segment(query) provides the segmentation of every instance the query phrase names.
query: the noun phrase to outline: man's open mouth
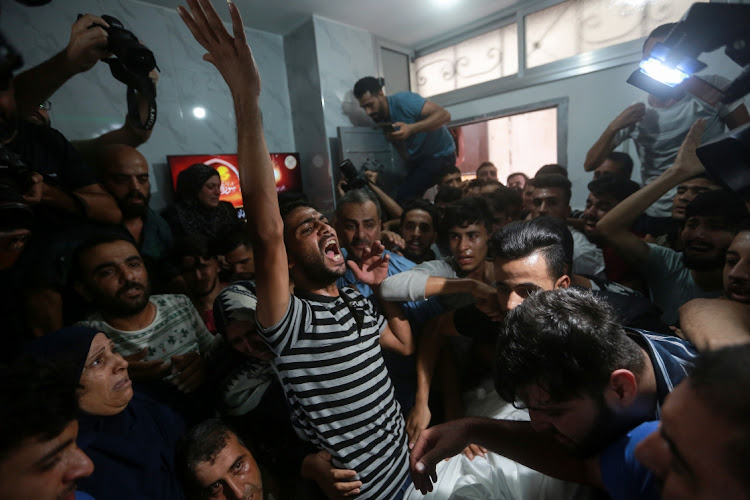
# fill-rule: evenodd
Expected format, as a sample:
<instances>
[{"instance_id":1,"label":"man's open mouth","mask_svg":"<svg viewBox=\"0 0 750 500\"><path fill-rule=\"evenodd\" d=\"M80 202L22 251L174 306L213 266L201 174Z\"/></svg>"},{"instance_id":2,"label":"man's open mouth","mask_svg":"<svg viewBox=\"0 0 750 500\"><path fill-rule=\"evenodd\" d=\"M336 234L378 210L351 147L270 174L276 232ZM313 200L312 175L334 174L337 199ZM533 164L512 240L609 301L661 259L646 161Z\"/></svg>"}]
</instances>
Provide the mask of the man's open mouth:
<instances>
[{"instance_id":1,"label":"man's open mouth","mask_svg":"<svg viewBox=\"0 0 750 500\"><path fill-rule=\"evenodd\" d=\"M324 254L330 259L336 262L340 262L343 258L336 240L334 239L329 239L326 243L324 247Z\"/></svg>"}]
</instances>

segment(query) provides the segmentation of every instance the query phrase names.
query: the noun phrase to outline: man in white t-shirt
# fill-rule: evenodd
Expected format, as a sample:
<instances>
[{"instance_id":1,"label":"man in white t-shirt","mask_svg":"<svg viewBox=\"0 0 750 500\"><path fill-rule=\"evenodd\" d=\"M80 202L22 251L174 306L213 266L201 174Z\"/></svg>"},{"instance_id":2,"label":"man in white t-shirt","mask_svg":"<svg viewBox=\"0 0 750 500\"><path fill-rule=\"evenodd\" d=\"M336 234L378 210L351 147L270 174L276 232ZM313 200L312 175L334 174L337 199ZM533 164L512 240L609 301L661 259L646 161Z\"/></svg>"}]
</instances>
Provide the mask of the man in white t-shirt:
<instances>
[{"instance_id":1,"label":"man in white t-shirt","mask_svg":"<svg viewBox=\"0 0 750 500\"><path fill-rule=\"evenodd\" d=\"M211 335L188 297L175 294L151 295L147 272L139 252L131 242L119 235L104 234L90 240L77 249L73 257L72 281L77 292L95 307L96 311L79 324L91 327L105 333L114 343L118 352L128 359L131 378L148 382L158 382L165 379L183 393L195 391L203 383L204 367L202 355L206 353L212 342Z\"/></svg>"},{"instance_id":2,"label":"man in white t-shirt","mask_svg":"<svg viewBox=\"0 0 750 500\"><path fill-rule=\"evenodd\" d=\"M588 152L583 166L586 171L594 171L613 149L629 138L633 139L641 164L642 183L646 185L654 180L673 163L680 146L692 124L699 118L705 118L707 122L702 138L704 142L725 133L725 127L733 129L750 121L746 106L740 101L729 104L720 103L711 105L687 93L676 99L664 99L650 94L645 102L639 102L627 107L611 122ZM668 192L649 208L647 215L654 217L670 217L675 189ZM666 24L655 28L644 43L644 56L648 54L656 43L663 42L675 24ZM730 82L717 74L700 77L720 90Z\"/></svg>"}]
</instances>

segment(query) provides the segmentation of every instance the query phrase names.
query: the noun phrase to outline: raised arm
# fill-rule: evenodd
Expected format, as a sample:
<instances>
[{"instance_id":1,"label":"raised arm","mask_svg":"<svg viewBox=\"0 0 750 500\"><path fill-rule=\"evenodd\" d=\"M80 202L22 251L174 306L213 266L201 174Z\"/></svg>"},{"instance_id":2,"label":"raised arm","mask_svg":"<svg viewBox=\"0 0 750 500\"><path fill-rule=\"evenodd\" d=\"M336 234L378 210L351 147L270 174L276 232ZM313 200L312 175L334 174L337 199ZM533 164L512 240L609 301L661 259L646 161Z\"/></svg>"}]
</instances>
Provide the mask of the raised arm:
<instances>
[{"instance_id":1,"label":"raised arm","mask_svg":"<svg viewBox=\"0 0 750 500\"><path fill-rule=\"evenodd\" d=\"M680 328L684 336L695 345L699 351L714 350L729 346L750 342L750 306L734 301L723 299L708 299L700 298L689 301L679 308Z\"/></svg>"},{"instance_id":2,"label":"raised arm","mask_svg":"<svg viewBox=\"0 0 750 500\"><path fill-rule=\"evenodd\" d=\"M617 145L615 139L619 131L636 123L642 119L645 113L645 103L635 103L624 110L608 125L602 134L587 153L584 164L584 170L588 172L596 169L607 157Z\"/></svg>"},{"instance_id":3,"label":"raised arm","mask_svg":"<svg viewBox=\"0 0 750 500\"><path fill-rule=\"evenodd\" d=\"M187 0L191 12L180 6L177 11L196 39L208 52L202 58L213 64L219 71L229 87L233 99L237 123L238 145L238 162L244 203L256 261L256 287L258 298L257 316L259 324L269 327L279 322L286 312L290 300L287 256L284 244L284 226L279 210L272 165L264 138L259 101L261 82L255 61L246 40L243 25L237 6L231 1L228 5L232 22L233 36L228 33L209 0Z\"/></svg>"},{"instance_id":4,"label":"raised arm","mask_svg":"<svg viewBox=\"0 0 750 500\"><path fill-rule=\"evenodd\" d=\"M69 79L79 73L87 71L95 65L97 61L110 55L106 50L108 42L107 32L100 26L91 26L95 24L110 27L102 18L87 13L72 25L69 42L65 49L48 60L19 74L14 80L15 94L19 116L24 116L30 113L41 103L48 99L53 93Z\"/></svg>"},{"instance_id":5,"label":"raised arm","mask_svg":"<svg viewBox=\"0 0 750 500\"><path fill-rule=\"evenodd\" d=\"M644 261L648 258L649 249L647 244L637 236L630 232L630 228L637 218L650 206L672 188L684 181L705 171L695 152L700 143L702 133L705 127L705 120L700 119L694 123L682 144L673 165L666 170L656 179L622 201L603 217L597 224L596 229L622 256L628 263L636 265Z\"/></svg>"}]
</instances>

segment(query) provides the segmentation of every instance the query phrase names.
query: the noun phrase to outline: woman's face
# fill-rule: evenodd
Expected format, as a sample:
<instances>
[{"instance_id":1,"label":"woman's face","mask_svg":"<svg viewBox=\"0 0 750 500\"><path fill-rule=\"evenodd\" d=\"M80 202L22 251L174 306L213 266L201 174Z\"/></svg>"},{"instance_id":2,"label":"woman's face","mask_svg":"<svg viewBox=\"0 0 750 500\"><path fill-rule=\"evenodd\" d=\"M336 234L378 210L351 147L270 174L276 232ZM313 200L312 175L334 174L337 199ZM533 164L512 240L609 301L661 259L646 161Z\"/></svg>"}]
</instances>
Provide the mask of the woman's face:
<instances>
[{"instance_id":1,"label":"woman's face","mask_svg":"<svg viewBox=\"0 0 750 500\"><path fill-rule=\"evenodd\" d=\"M133 396L132 384L127 371L128 363L121 355L113 352L113 344L104 333L98 333L92 341L80 381L82 388L78 389L79 406L82 411L94 415L106 416L118 414L127 406Z\"/></svg>"},{"instance_id":2,"label":"woman's face","mask_svg":"<svg viewBox=\"0 0 750 500\"><path fill-rule=\"evenodd\" d=\"M221 181L219 176L216 175L209 178L202 186L198 193L198 200L200 204L207 208L216 208L219 203Z\"/></svg>"}]
</instances>

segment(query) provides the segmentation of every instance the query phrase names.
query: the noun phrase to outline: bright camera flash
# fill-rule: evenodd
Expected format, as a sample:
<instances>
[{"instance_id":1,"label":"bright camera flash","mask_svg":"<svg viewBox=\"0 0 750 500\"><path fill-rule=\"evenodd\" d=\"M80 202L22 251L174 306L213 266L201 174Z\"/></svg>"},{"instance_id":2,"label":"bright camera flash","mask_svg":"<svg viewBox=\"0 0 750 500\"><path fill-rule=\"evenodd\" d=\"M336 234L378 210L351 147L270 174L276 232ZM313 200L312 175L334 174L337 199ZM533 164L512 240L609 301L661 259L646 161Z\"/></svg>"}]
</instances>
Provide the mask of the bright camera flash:
<instances>
[{"instance_id":1,"label":"bright camera flash","mask_svg":"<svg viewBox=\"0 0 750 500\"><path fill-rule=\"evenodd\" d=\"M663 62L652 57L641 62L640 65L641 71L650 77L662 83L671 87L678 85L688 78L688 74L676 68L670 67Z\"/></svg>"}]
</instances>

